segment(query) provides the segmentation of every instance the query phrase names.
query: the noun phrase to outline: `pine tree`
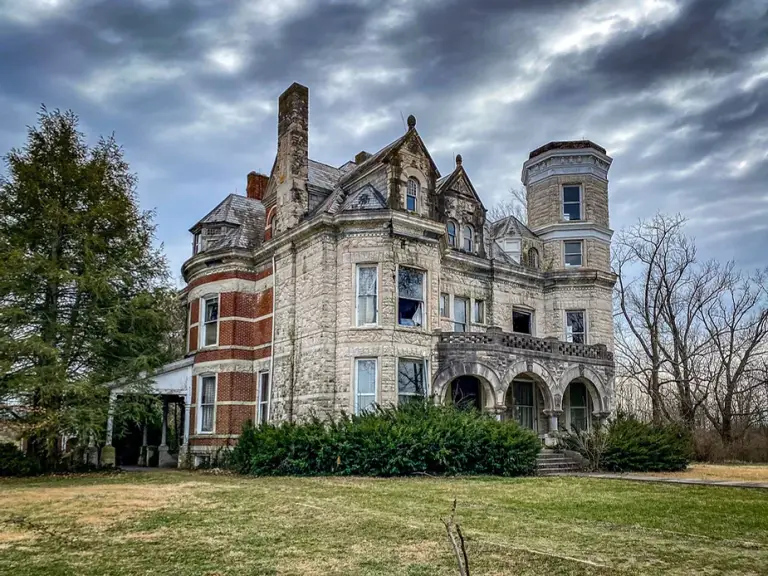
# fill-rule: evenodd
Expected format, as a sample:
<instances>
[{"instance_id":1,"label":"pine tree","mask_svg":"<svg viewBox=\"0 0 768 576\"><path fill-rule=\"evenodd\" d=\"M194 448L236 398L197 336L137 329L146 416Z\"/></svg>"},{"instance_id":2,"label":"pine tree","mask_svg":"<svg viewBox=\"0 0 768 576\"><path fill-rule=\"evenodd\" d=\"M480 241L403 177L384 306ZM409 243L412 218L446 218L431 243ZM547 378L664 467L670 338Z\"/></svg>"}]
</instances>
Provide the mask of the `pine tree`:
<instances>
[{"instance_id":1,"label":"pine tree","mask_svg":"<svg viewBox=\"0 0 768 576\"><path fill-rule=\"evenodd\" d=\"M0 177L0 404L21 424L32 452L49 464L57 461L59 440L63 435L76 435L82 441L103 440L111 382L136 382L133 392L147 391L147 374L170 358L169 337L173 330L171 309L174 298L167 263L160 249L153 246L154 230L153 213L138 210L135 178L113 136L101 139L90 148L78 128L78 117L71 112L49 111L42 107L36 126L30 127L24 148L12 150L5 156L7 174Z\"/></svg>"}]
</instances>

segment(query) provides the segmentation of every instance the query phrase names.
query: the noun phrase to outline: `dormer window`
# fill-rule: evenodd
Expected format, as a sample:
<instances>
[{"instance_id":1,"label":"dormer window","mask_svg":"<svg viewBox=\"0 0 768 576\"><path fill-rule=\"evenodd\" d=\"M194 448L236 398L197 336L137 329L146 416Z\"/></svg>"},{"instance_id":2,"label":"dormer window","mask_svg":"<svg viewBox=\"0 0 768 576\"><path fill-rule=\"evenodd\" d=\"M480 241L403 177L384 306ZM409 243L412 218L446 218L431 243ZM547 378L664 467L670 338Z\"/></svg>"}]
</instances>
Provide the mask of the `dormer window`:
<instances>
[{"instance_id":1,"label":"dormer window","mask_svg":"<svg viewBox=\"0 0 768 576\"><path fill-rule=\"evenodd\" d=\"M195 255L203 251L202 233L198 232L198 233L194 234L193 245L193 254Z\"/></svg>"},{"instance_id":2,"label":"dormer window","mask_svg":"<svg viewBox=\"0 0 768 576\"><path fill-rule=\"evenodd\" d=\"M469 225L465 225L463 232L463 249L468 252L473 252L473 228Z\"/></svg>"},{"instance_id":3,"label":"dormer window","mask_svg":"<svg viewBox=\"0 0 768 576\"><path fill-rule=\"evenodd\" d=\"M448 244L452 247L457 247L457 228L455 222L449 221L447 225Z\"/></svg>"},{"instance_id":4,"label":"dormer window","mask_svg":"<svg viewBox=\"0 0 768 576\"><path fill-rule=\"evenodd\" d=\"M582 220L582 189L580 185L565 185L563 188L563 220L575 221Z\"/></svg>"},{"instance_id":5,"label":"dormer window","mask_svg":"<svg viewBox=\"0 0 768 576\"><path fill-rule=\"evenodd\" d=\"M412 177L408 179L407 186L407 190L406 209L409 211L416 211L417 203L417 199L420 187L418 180Z\"/></svg>"},{"instance_id":6,"label":"dormer window","mask_svg":"<svg viewBox=\"0 0 768 576\"><path fill-rule=\"evenodd\" d=\"M535 268L539 268L539 257L538 250L534 248L530 248L528 251L528 263L530 267Z\"/></svg>"},{"instance_id":7,"label":"dormer window","mask_svg":"<svg viewBox=\"0 0 768 576\"><path fill-rule=\"evenodd\" d=\"M503 241L503 249L506 254L516 263L520 263L521 247L521 242L519 238L505 238Z\"/></svg>"}]
</instances>

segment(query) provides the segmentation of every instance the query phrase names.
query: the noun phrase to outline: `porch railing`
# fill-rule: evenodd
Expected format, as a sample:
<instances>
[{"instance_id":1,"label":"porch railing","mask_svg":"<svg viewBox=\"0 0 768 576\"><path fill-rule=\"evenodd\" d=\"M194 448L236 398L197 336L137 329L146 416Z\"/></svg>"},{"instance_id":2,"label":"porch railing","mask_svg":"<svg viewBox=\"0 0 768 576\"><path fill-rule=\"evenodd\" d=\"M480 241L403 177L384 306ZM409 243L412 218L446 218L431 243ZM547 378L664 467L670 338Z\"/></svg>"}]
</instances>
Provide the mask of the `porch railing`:
<instances>
[{"instance_id":1,"label":"porch railing","mask_svg":"<svg viewBox=\"0 0 768 576\"><path fill-rule=\"evenodd\" d=\"M490 346L528 351L536 353L551 354L569 357L575 357L606 361L613 361L613 355L604 344L598 344L588 345L561 341L553 337L547 338L539 338L524 334L502 332L491 328L486 332L440 332L438 343L444 345L452 345L460 347L465 345L478 346Z\"/></svg>"}]
</instances>

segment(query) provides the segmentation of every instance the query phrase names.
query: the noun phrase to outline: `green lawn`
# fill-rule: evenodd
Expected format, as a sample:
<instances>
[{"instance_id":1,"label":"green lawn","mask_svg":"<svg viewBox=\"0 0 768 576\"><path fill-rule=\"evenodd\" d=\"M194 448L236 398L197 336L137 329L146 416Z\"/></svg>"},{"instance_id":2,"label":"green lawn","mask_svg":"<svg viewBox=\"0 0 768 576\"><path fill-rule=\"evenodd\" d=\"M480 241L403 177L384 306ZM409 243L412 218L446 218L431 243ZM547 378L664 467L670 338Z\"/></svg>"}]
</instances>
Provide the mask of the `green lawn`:
<instances>
[{"instance_id":1,"label":"green lawn","mask_svg":"<svg viewBox=\"0 0 768 576\"><path fill-rule=\"evenodd\" d=\"M472 575L533 574L768 574L768 492L760 490L651 484L582 478L452 479L246 478L183 472L156 472L103 477L0 481L0 574L26 575L119 574L123 575L360 574L455 575L456 569L441 518L448 515L453 498L458 498L458 517L468 538Z\"/></svg>"}]
</instances>

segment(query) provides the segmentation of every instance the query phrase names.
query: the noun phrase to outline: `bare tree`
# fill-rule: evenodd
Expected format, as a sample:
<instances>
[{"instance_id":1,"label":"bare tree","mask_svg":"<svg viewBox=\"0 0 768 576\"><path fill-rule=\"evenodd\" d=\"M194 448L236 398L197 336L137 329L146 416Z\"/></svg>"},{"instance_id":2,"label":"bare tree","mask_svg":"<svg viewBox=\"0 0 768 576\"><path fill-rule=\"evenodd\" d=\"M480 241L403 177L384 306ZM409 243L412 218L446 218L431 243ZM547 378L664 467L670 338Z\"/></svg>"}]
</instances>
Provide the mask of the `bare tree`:
<instances>
[{"instance_id":1,"label":"bare tree","mask_svg":"<svg viewBox=\"0 0 768 576\"><path fill-rule=\"evenodd\" d=\"M514 216L523 223L527 225L527 190L522 186L521 188L510 188L508 196L490 208L487 213L487 217L489 221L494 222L510 216Z\"/></svg>"},{"instance_id":2,"label":"bare tree","mask_svg":"<svg viewBox=\"0 0 768 576\"><path fill-rule=\"evenodd\" d=\"M700 316L711 344L711 359L706 364L711 390L711 401L704 405L706 416L719 434L725 447L731 445L737 436L742 436L747 428L765 419L768 414L768 407L764 403L768 377L768 269L751 275L735 274L729 275L721 293L701 308Z\"/></svg>"}]
</instances>

